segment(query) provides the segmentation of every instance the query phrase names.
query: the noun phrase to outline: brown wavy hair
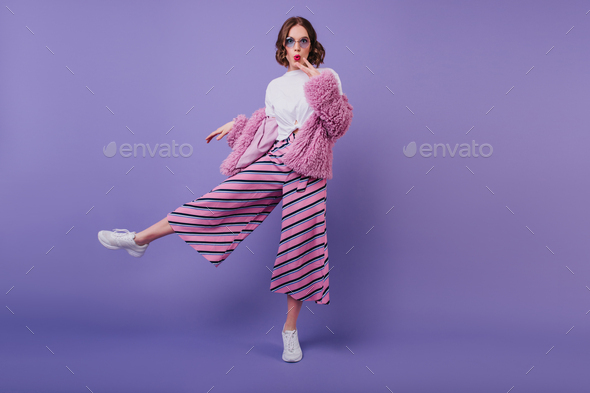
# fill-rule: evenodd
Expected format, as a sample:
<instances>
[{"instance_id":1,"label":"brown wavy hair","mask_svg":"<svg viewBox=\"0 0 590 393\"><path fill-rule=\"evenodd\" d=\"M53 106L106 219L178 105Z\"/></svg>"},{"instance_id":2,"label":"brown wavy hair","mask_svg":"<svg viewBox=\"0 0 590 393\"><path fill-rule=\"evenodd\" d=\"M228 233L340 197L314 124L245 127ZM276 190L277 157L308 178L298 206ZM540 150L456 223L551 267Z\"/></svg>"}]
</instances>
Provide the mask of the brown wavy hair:
<instances>
[{"instance_id":1,"label":"brown wavy hair","mask_svg":"<svg viewBox=\"0 0 590 393\"><path fill-rule=\"evenodd\" d=\"M281 65L285 67L289 67L289 63L286 57L287 52L285 46L285 41L291 28L294 26L299 25L306 29L310 42L310 51L307 60L317 68L321 64L324 62L325 53L325 49L317 39L317 35L312 25L306 18L295 16L286 20L280 30L278 36L275 46L276 46L276 61Z\"/></svg>"}]
</instances>

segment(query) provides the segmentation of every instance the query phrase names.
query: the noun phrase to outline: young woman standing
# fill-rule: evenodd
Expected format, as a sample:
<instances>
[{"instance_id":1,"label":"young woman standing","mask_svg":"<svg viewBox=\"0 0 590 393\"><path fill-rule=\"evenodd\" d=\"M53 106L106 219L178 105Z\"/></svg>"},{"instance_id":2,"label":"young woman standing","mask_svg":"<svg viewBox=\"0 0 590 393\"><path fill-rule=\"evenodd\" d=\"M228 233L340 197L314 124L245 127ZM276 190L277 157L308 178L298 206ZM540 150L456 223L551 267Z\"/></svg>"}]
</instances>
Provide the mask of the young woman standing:
<instances>
[{"instance_id":1,"label":"young woman standing","mask_svg":"<svg viewBox=\"0 0 590 393\"><path fill-rule=\"evenodd\" d=\"M183 205L152 226L138 233L122 229L98 232L99 242L109 249L124 249L132 256L141 257L153 240L174 233L217 267L271 212L282 199L282 221L279 248L271 279L271 291L287 294L288 312L282 333L284 348L282 358L288 362L298 362L302 357L296 324L303 301L314 301L318 304L329 304L329 273L326 216L327 180L332 178L332 148L336 140L345 134L352 120L352 108L343 92L338 74L330 68L316 68L324 62L325 50L317 40L316 32L309 21L301 17L290 17L282 26L276 42L276 62L288 68L285 74L272 80L267 87L264 107L257 110L250 118L240 115L207 136L207 144L215 135L218 141L225 136L232 151L221 165L221 173L229 177L205 195ZM261 141L260 135L268 136L269 128L272 133L271 148L252 162L252 147Z\"/></svg>"}]
</instances>

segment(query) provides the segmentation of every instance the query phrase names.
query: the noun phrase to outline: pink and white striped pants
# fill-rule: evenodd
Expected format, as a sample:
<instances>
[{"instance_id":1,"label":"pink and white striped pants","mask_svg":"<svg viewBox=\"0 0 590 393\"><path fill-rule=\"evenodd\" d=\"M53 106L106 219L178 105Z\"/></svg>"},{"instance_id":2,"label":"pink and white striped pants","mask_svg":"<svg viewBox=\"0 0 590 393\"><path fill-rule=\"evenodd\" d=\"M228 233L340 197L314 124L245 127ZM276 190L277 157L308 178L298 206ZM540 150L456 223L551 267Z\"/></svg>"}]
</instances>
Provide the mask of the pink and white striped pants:
<instances>
[{"instance_id":1,"label":"pink and white striped pants","mask_svg":"<svg viewBox=\"0 0 590 393\"><path fill-rule=\"evenodd\" d=\"M168 222L176 233L189 245L218 267L246 237L258 227L282 199L282 220L280 241L271 279L270 290L279 293L290 294L293 298L304 301L314 301L318 304L329 304L329 273L326 217L327 179L306 177L295 172L284 164L282 157L291 147L296 135L292 133L287 139L278 140L266 154L235 175L231 176L203 196L185 204L167 215Z\"/></svg>"}]
</instances>

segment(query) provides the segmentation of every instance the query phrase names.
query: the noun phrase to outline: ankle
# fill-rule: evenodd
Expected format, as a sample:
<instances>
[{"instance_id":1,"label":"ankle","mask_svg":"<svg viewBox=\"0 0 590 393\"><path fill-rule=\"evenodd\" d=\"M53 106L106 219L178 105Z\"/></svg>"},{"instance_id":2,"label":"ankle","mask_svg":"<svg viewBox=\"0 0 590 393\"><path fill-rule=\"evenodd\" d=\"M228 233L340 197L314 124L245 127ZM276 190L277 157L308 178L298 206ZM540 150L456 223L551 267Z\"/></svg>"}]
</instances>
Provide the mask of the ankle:
<instances>
[{"instance_id":1,"label":"ankle","mask_svg":"<svg viewBox=\"0 0 590 393\"><path fill-rule=\"evenodd\" d=\"M137 235L139 234L135 234L134 238L134 242L139 246L142 246L146 244L148 242L146 242Z\"/></svg>"},{"instance_id":2,"label":"ankle","mask_svg":"<svg viewBox=\"0 0 590 393\"><path fill-rule=\"evenodd\" d=\"M296 326L294 325L295 326L290 326L286 324L285 325L283 331L283 332L288 331L296 330Z\"/></svg>"}]
</instances>

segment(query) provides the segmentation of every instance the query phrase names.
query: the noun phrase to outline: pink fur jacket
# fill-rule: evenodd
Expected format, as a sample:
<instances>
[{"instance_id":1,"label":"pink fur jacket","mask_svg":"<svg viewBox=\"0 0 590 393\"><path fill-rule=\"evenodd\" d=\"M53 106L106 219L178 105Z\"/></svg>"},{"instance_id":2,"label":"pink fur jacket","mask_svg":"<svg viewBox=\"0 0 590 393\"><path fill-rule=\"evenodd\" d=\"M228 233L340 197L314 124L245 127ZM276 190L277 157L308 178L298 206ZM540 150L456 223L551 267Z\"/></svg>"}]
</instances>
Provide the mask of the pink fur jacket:
<instances>
[{"instance_id":1,"label":"pink fur jacket","mask_svg":"<svg viewBox=\"0 0 590 393\"><path fill-rule=\"evenodd\" d=\"M319 75L311 78L304 84L304 92L307 102L313 110L312 114L298 130L291 149L283 157L285 164L296 172L314 178L332 179L332 161L333 157L332 148L338 138L342 137L348 129L353 117L352 111L353 107L349 103L346 95L340 95L337 80L333 73L327 70ZM249 119L244 115L240 114L235 118L233 127L227 135L227 141L232 151L222 163L219 171L226 176L232 176L245 168L236 168L237 163L252 141L256 132L266 116L265 107L255 111Z\"/></svg>"}]
</instances>

